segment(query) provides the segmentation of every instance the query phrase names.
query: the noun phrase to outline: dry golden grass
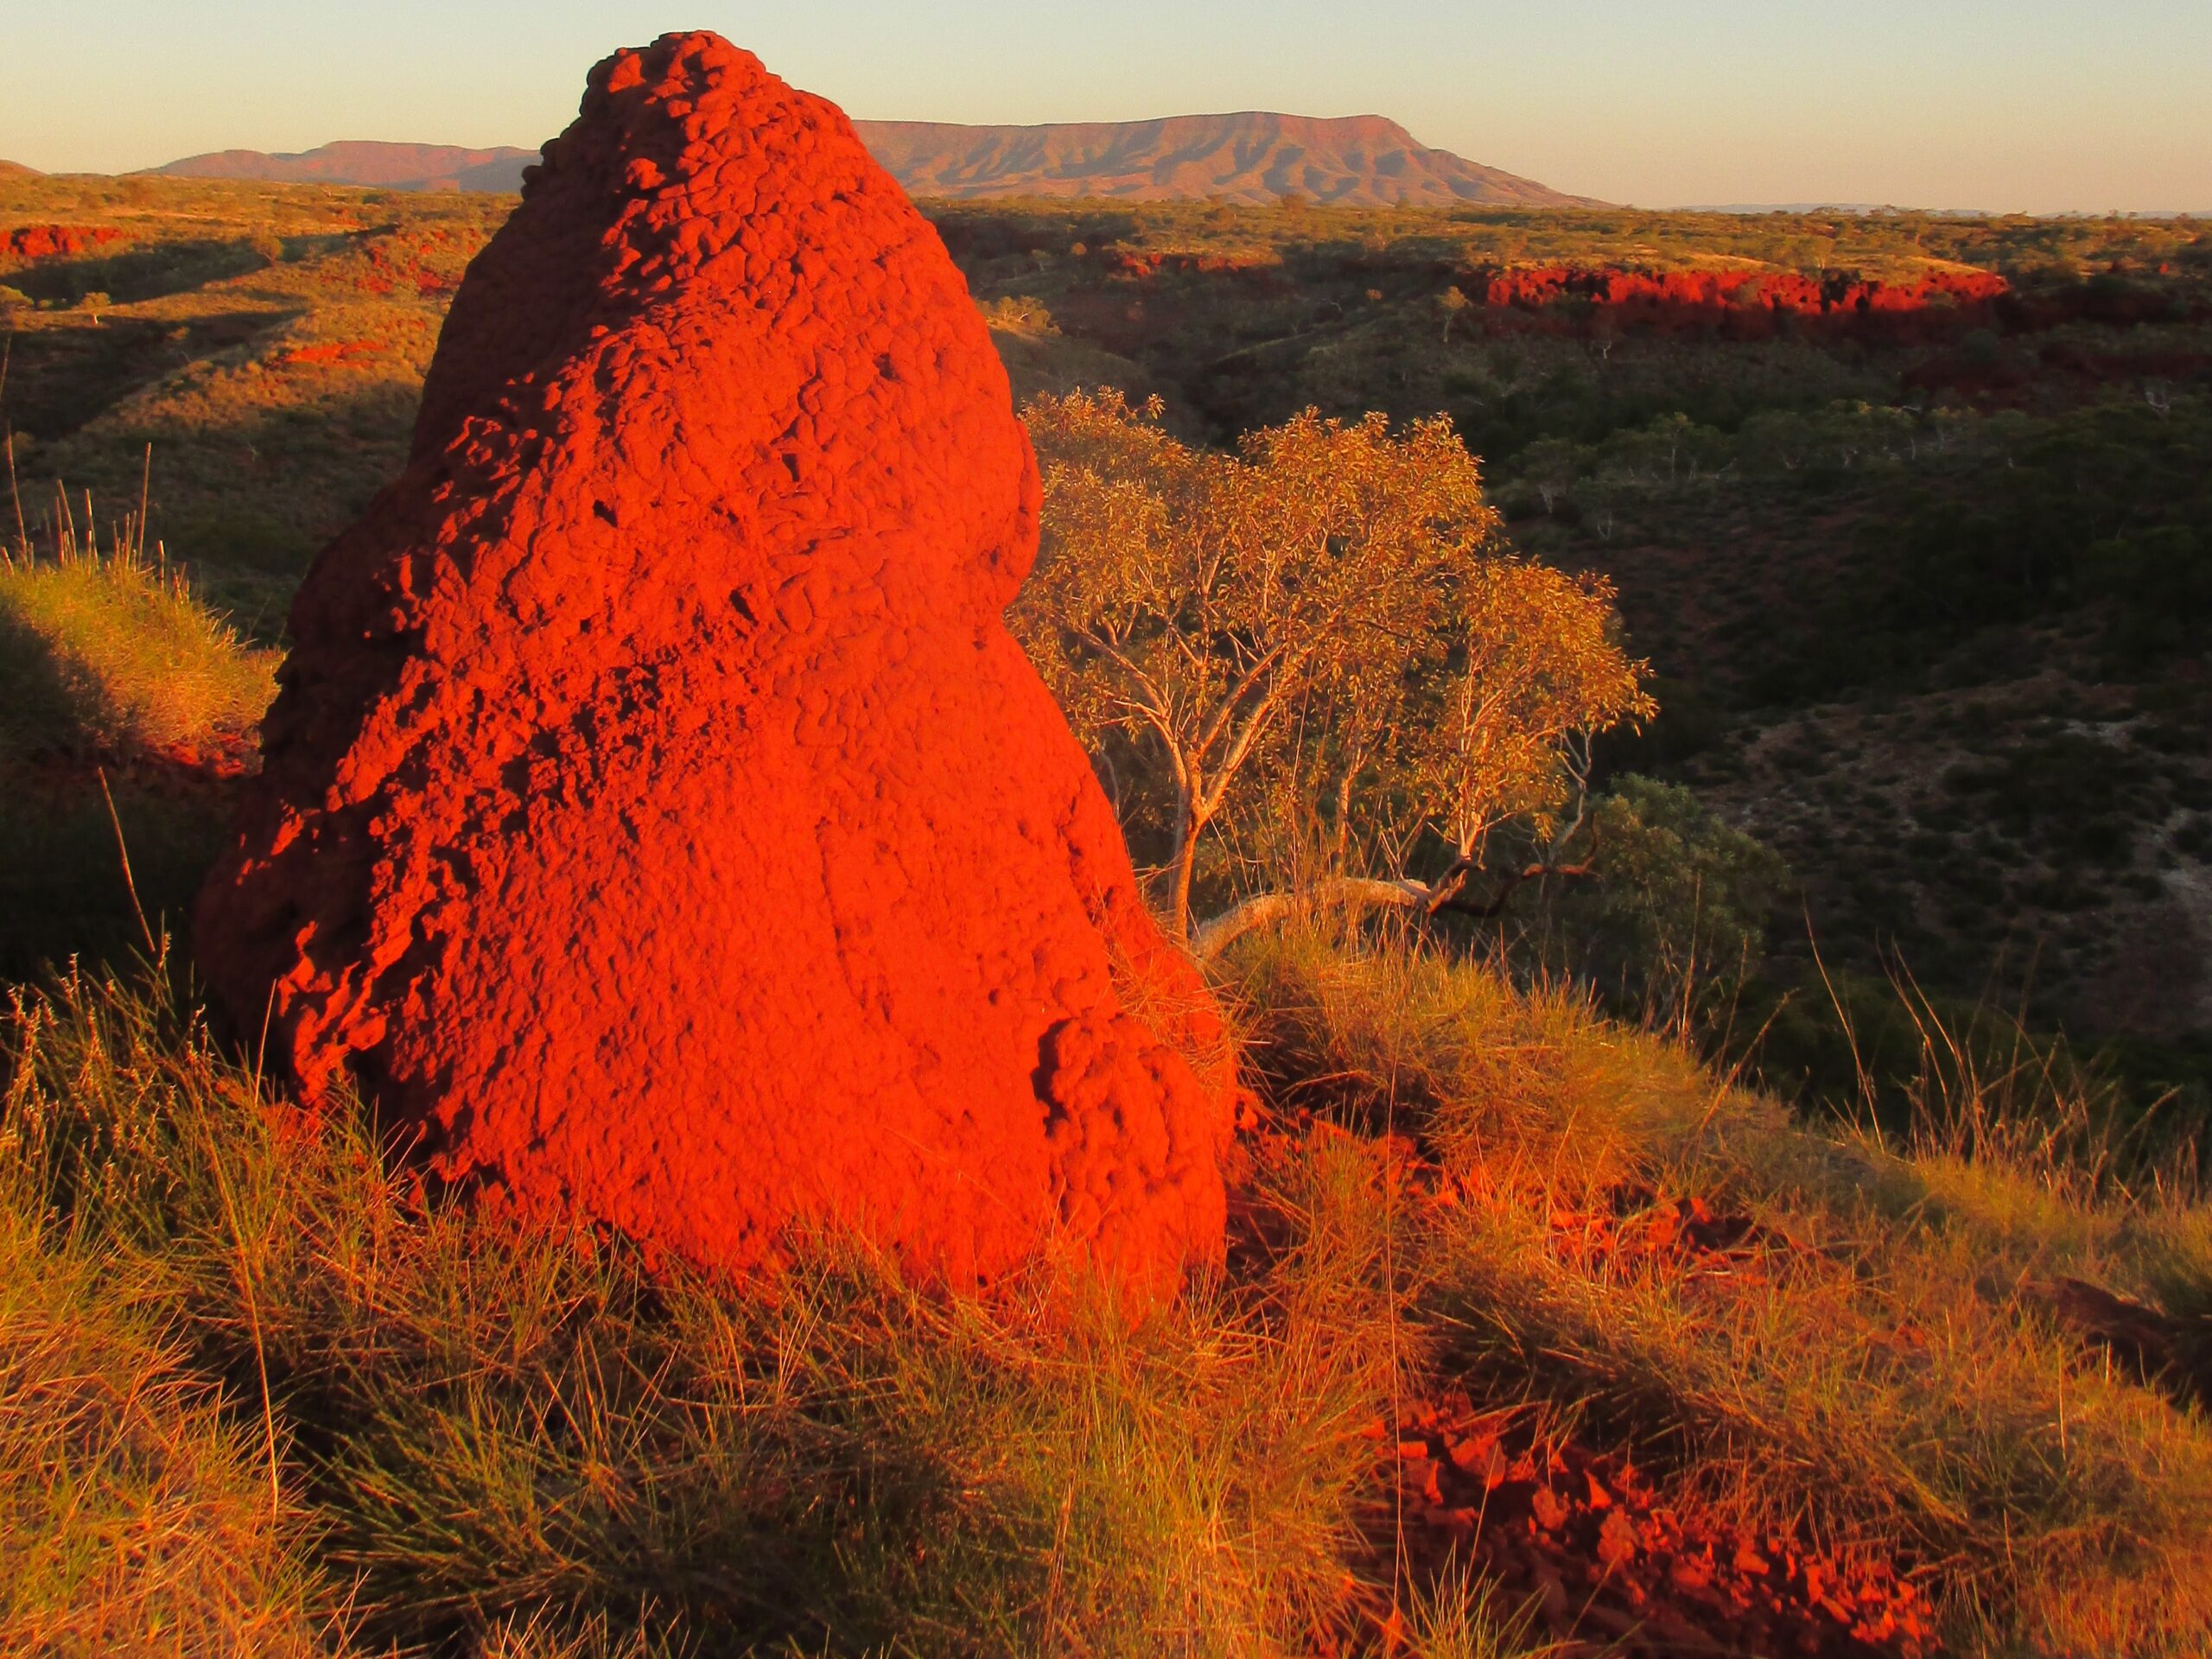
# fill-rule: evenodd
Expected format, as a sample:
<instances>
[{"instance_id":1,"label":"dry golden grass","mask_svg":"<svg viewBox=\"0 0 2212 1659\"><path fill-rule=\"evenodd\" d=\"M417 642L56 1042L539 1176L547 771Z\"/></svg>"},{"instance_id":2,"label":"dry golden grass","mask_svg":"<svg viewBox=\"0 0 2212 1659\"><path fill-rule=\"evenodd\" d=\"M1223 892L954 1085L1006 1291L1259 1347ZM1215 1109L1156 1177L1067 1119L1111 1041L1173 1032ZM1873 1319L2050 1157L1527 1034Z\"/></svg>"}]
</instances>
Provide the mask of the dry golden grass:
<instances>
[{"instance_id":1,"label":"dry golden grass","mask_svg":"<svg viewBox=\"0 0 2212 1659\"><path fill-rule=\"evenodd\" d=\"M35 557L27 547L0 556L0 753L137 752L205 760L246 743L272 696L278 652L247 647L230 627L194 598L181 574L149 561L124 529L104 551L92 524L60 533L54 557Z\"/></svg>"},{"instance_id":2,"label":"dry golden grass","mask_svg":"<svg viewBox=\"0 0 2212 1659\"><path fill-rule=\"evenodd\" d=\"M159 996L80 979L15 1001L0 1115L0 1337L9 1414L0 1427L17 1629L60 1642L65 1612L98 1643L156 1618L259 1644L372 1651L393 1643L512 1659L599 1659L677 1653L1291 1654L1376 1640L1363 1612L1395 1604L1406 1653L1503 1659L1547 1651L1526 1610L1466 1578L1376 1580L1355 1527L1375 1478L1370 1429L1413 1393L1449 1380L1637 1455L1684 1497L1751 1526L1809 1529L1835 1552L1901 1559L1941 1599L1953 1651L1989 1655L2188 1655L2212 1633L2212 1424L2102 1364L2051 1321L2034 1286L2065 1270L2176 1309L2206 1285L2206 1210L2196 1198L1815 1130L1706 1071L1670 1040L1603 1022L1575 1000L1405 950L1294 937L1249 940L1232 966L1272 1095L1322 1108L1353 1132L1310 1136L1249 1194L1270 1243L1173 1307L1133 1322L1080 1282L1045 1268L982 1300L928 1294L849 1241L817 1240L787 1275L750 1294L646 1269L619 1243L522 1232L486 1211L429 1198L350 1120L301 1121ZM1628 1187L1701 1196L1763 1230L1727 1263L1591 1249L1584 1221ZM1455 1198L1417 1204L1389 1184L1386 1128L1419 1139Z\"/></svg>"},{"instance_id":3,"label":"dry golden grass","mask_svg":"<svg viewBox=\"0 0 2212 1659\"><path fill-rule=\"evenodd\" d=\"M318 1621L308 1595L314 1576L296 1553L301 1516L270 1484L263 1448L224 1408L219 1391L128 1312L117 1310L102 1272L71 1251L42 1249L23 1215L0 1212L0 1652L92 1656L142 1651L284 1654L320 1650Z\"/></svg>"},{"instance_id":4,"label":"dry golden grass","mask_svg":"<svg viewBox=\"0 0 2212 1659\"><path fill-rule=\"evenodd\" d=\"M71 1262L116 1314L190 1345L190 1373L219 1405L232 1480L269 1507L265 1454L273 1450L281 1508L314 1516L285 1560L365 1644L430 1643L482 1654L702 1652L1230 1654L1302 1651L1344 1617L1351 1507L1373 1458L1358 1429L1382 1416L1396 1355L1361 1168L1310 1164L1278 1193L1294 1241L1263 1281L1215 1286L1136 1322L1076 1281L1044 1271L982 1301L925 1294L850 1242L820 1240L787 1275L747 1296L682 1277L652 1279L632 1251L589 1237L526 1235L467 1206L429 1203L350 1121L299 1123L181 1016L133 991L79 981L18 1002L5 1045L10 1078L0 1147L0 1200L34 1262ZM54 1510L26 1530L26 1548L78 1548L76 1520Z\"/></svg>"},{"instance_id":5,"label":"dry golden grass","mask_svg":"<svg viewBox=\"0 0 2212 1659\"><path fill-rule=\"evenodd\" d=\"M1770 1102L1712 1077L1669 1039L1600 1021L1573 995L1516 989L1494 973L1404 951L1293 938L1266 940L1238 957L1239 979L1280 1092L1426 1139L1459 1197L1408 1230L1427 1319L1478 1398L1546 1400L1599 1435L1628 1440L1761 1530L1806 1522L1840 1551L1878 1553L1922 1568L1943 1599L1960 1652L2195 1654L2212 1637L2212 1423L2133 1381L2057 1327L2041 1285L2055 1274L2077 1274L2185 1316L2212 1286L2206 1202L2192 1191L2082 1180L2063 1163L1999 1149L2050 1142L1993 1136L1968 1160L1938 1123L1919 1144L1892 1149L1864 1135L1813 1133ZM1757 1223L1761 1248L1728 1265L1589 1250L1586 1230L1622 1190L1696 1197Z\"/></svg>"}]
</instances>

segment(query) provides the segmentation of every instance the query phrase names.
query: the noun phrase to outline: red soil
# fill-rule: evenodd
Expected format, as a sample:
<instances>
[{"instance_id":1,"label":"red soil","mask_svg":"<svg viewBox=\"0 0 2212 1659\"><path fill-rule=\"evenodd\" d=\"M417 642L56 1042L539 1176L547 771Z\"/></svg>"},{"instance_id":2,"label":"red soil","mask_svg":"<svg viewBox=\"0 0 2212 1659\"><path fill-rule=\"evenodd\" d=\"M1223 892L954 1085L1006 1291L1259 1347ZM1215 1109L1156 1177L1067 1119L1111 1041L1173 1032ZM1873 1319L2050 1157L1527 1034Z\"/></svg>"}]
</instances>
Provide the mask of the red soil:
<instances>
[{"instance_id":1,"label":"red soil","mask_svg":"<svg viewBox=\"0 0 2212 1659\"><path fill-rule=\"evenodd\" d=\"M1840 1559L1792 1535L1751 1535L1655 1484L1625 1457L1540 1435L1524 1414L1481 1411L1456 1389L1413 1408L1393 1435L1381 1424L1368 1432L1384 1446L1387 1495L1370 1506L1366 1530L1380 1548L1402 1554L1415 1573L1433 1573L1455 1557L1471 1562L1498 1583L1511 1605L1534 1597L1550 1633L1563 1640L1613 1643L1626 1656L1808 1655L1835 1659L1909 1659L1933 1649L1934 1617L1924 1593L1882 1560Z\"/></svg>"},{"instance_id":2,"label":"red soil","mask_svg":"<svg viewBox=\"0 0 2212 1659\"><path fill-rule=\"evenodd\" d=\"M33 259L76 256L92 249L125 239L126 233L112 226L26 226L0 235L0 253L13 257Z\"/></svg>"},{"instance_id":3,"label":"red soil","mask_svg":"<svg viewBox=\"0 0 2212 1659\"><path fill-rule=\"evenodd\" d=\"M791 90L715 35L693 33L612 57L456 295L427 383L409 468L315 563L292 613L293 652L238 840L200 899L200 960L221 1002L322 1103L354 1075L394 1121L422 1129L435 1172L493 1189L525 1211L582 1215L688 1259L734 1271L772 1257L794 1228L858 1226L925 1273L987 1281L1057 1238L1154 1290L1222 1252L1232 1072L1214 1006L1141 904L1117 823L1080 747L1001 619L1035 553L1039 484L988 331L941 243L829 103Z\"/></svg>"},{"instance_id":4,"label":"red soil","mask_svg":"<svg viewBox=\"0 0 2212 1659\"><path fill-rule=\"evenodd\" d=\"M1440 1387L1363 1431L1378 1447L1376 1484L1360 1514L1365 1586L1432 1581L1457 1564L1472 1567L1502 1591L1509 1610L1530 1603L1561 1653L1717 1659L1737 1655L1808 1655L1818 1659L1916 1659L1934 1650L1935 1615L1924 1590L1879 1556L1827 1550L1804 1531L1757 1533L1731 1520L1695 1490L1639 1470L1630 1455L1548 1432L1530 1410L1478 1408L1464 1387ZM1593 1274L1664 1274L1674 1279L1787 1274L1809 1262L1808 1250L1750 1216L1719 1210L1695 1196L1672 1198L1627 1184L1551 1210L1549 1249ZM1415 1206L1448 1208L1483 1200L1484 1170L1459 1182L1407 1136L1389 1135L1377 1145L1375 1179ZM1239 1145L1257 1166L1280 1166L1304 1140L1351 1133L1302 1110L1265 1118ZM1242 1190L1232 1198L1236 1255L1250 1263L1274 1255L1287 1238L1287 1217ZM1376 1588L1350 1592L1353 1622L1377 1624L1393 1652L1404 1620Z\"/></svg>"}]
</instances>

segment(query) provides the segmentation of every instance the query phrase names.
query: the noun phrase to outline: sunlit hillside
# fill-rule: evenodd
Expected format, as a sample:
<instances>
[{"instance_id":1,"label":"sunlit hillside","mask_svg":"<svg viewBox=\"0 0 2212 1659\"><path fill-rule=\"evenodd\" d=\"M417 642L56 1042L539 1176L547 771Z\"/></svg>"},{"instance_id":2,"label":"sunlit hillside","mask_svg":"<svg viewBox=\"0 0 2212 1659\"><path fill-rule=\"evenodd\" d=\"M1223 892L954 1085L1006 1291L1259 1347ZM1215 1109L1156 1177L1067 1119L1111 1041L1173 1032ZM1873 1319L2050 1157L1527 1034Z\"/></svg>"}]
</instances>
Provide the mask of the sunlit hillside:
<instances>
[{"instance_id":1,"label":"sunlit hillside","mask_svg":"<svg viewBox=\"0 0 2212 1659\"><path fill-rule=\"evenodd\" d=\"M664 923L727 902L734 881L775 915L793 867L842 906L785 937L856 953L908 893L1013 919L993 947L1057 997L1070 984L1117 1008L1007 1044L1024 1132L1133 1090L1215 1123L1210 1249L1165 1287L1055 1231L1000 1274L902 1264L870 1227L808 1222L732 1278L642 1228L703 1021L587 927L493 988L545 1032L614 1010L594 1048L620 1219L531 1204L514 1166L440 1161L484 1099L409 1122L371 995L427 1015L410 951L474 914L569 924L442 845L417 861L424 910L389 940L296 899L241 906L239 953L284 958L226 1007L194 894L324 852L342 881L438 757L424 709L467 677L422 648L498 531L286 617L330 538L402 473L432 351L509 197L163 178L0 177L0 1651L652 1659L669 1655L2186 1659L2212 1643L2212 237L2194 222L937 201L1023 423L950 278L920 290L970 369L958 384L995 423L998 520L1042 502L1036 569L1007 609L1012 639L963 612L929 723L982 664L1034 693L971 754L988 827L1069 865L1096 969L1025 934L1023 870L948 880L933 842L644 873ZM545 653L545 683L588 658L595 702L516 726L483 775L423 791L452 821L510 789L497 836L574 849L524 807L590 810L620 779L715 793L632 817L563 868L580 916L650 835L715 855L702 802L745 824L781 798L726 758L601 734L696 696L689 734L785 693L760 635L867 632L680 563L752 553L719 519L690 542L639 537L660 502L579 494L524 574L581 548L684 580L580 582L601 612ZM909 1149L887 1108L796 1094L777 1177L836 1140L848 1188ZM527 668L449 629L477 684L448 749L513 714ZM858 779L854 731L785 746L824 758L840 800L882 810L893 755ZM410 475L422 520L474 508L449 469ZM853 972L855 1010L959 1001ZM755 477L804 524L809 456ZM1065 785L1032 804L1006 755L1058 758ZM719 389L713 337L654 371ZM1102 1144L1172 1137L1139 1114L1100 1113ZM707 438L652 463L736 468ZM281 1001L324 974L319 1027Z\"/></svg>"}]
</instances>

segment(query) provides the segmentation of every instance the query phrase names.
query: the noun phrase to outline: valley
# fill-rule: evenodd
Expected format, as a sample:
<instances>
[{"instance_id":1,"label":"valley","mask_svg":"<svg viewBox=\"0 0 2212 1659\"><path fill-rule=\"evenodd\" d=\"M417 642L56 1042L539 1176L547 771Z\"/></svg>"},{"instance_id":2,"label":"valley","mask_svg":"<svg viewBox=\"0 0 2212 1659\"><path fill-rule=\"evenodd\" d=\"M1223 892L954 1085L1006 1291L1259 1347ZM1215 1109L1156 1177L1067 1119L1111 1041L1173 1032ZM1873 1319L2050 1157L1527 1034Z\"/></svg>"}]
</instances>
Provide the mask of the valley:
<instances>
[{"instance_id":1,"label":"valley","mask_svg":"<svg viewBox=\"0 0 2212 1659\"><path fill-rule=\"evenodd\" d=\"M1478 456L1520 547L1617 582L1627 641L1660 675L1658 722L1606 750L1605 766L1683 783L1783 855L1794 880L1769 925L1769 963L1732 1019L1758 1033L1777 1079L1831 1077L1837 1060L1815 957L1877 990L1902 974L1953 1003L2020 1011L2122 1077L2131 1098L2206 1109L2208 828L2212 828L2203 468L2212 360L2212 246L2188 223L1637 214L1612 211L950 201L928 209L990 320L1018 399L1103 385L1162 399L1170 428L1216 444L1312 405L1329 416L1449 414ZM0 186L5 213L46 239L0 273L14 290L4 402L28 518L52 520L57 486L118 510L148 481L152 532L252 638L275 643L290 588L308 558L397 467L446 299L506 204L498 196L193 181L32 180Z\"/></svg>"}]
</instances>

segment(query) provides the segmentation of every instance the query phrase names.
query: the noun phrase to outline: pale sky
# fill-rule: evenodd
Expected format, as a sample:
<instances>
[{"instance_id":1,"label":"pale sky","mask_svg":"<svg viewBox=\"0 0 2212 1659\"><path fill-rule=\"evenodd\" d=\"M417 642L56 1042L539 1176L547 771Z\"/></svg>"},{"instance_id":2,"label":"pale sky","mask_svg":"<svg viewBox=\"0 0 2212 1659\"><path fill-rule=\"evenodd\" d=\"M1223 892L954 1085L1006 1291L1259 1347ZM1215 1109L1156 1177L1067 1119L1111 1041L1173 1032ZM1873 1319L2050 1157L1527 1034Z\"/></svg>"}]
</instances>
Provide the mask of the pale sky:
<instances>
[{"instance_id":1,"label":"pale sky","mask_svg":"<svg viewBox=\"0 0 2212 1659\"><path fill-rule=\"evenodd\" d=\"M1766 0L1763 4L1700 0L1232 0L823 1L779 5L684 0L0 0L0 156L48 170L127 170L224 147L295 151L341 137L531 147L567 124L593 60L672 28L713 28L760 53L773 71L865 118L1002 123L1119 119L1257 108L1314 115L1384 114L1427 143L1573 193L1640 205L1810 201L2036 211L2212 211L2212 0Z\"/></svg>"}]
</instances>

